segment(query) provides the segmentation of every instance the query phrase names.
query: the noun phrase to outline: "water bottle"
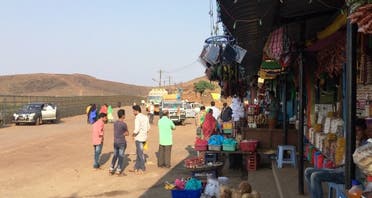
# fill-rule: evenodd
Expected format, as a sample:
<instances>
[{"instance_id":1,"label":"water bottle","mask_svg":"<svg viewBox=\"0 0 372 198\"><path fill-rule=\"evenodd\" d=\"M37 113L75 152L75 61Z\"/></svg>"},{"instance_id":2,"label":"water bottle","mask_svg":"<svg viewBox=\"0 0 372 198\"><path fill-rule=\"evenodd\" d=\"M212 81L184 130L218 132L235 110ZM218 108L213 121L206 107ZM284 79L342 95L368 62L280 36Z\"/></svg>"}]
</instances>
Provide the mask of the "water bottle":
<instances>
[{"instance_id":1,"label":"water bottle","mask_svg":"<svg viewBox=\"0 0 372 198\"><path fill-rule=\"evenodd\" d=\"M363 192L362 197L364 198L368 198L372 197L372 176L368 176L367 178L367 182L365 186L365 190Z\"/></svg>"},{"instance_id":2,"label":"water bottle","mask_svg":"<svg viewBox=\"0 0 372 198\"><path fill-rule=\"evenodd\" d=\"M348 190L347 197L350 198L361 198L362 192L362 188L360 187L360 183L356 180L352 180L352 188Z\"/></svg>"}]
</instances>

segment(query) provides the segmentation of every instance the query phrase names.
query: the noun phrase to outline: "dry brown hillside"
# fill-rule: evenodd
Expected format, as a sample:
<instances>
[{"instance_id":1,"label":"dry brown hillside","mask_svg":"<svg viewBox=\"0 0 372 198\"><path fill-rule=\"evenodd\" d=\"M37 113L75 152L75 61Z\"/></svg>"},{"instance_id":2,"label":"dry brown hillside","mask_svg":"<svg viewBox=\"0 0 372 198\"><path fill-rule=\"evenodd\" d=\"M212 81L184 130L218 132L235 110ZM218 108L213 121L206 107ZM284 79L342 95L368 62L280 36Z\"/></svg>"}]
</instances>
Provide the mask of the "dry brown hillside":
<instances>
[{"instance_id":1,"label":"dry brown hillside","mask_svg":"<svg viewBox=\"0 0 372 198\"><path fill-rule=\"evenodd\" d=\"M105 96L110 95L120 95L141 96L145 96L151 88L149 87L132 85L98 79L91 76L80 74L46 74L40 73L38 74L30 74L12 75L0 76L0 95L20 95L43 96L94 96L101 95Z\"/></svg>"},{"instance_id":2,"label":"dry brown hillside","mask_svg":"<svg viewBox=\"0 0 372 198\"><path fill-rule=\"evenodd\" d=\"M82 74L49 74L39 73L37 74L28 74L12 75L0 76L0 95L16 95L39 96L99 96L118 95L141 96L146 96L152 87L139 86L121 83L111 81L101 80L94 77ZM200 94L196 94L193 90L194 83L203 80L208 81L208 79L204 76L177 85L184 90L183 94L183 98L192 101L196 101L205 103L209 103L211 100L210 91L206 91L202 98ZM218 93L221 91L216 83L216 90L212 91ZM174 86L166 88L174 90Z\"/></svg>"}]
</instances>

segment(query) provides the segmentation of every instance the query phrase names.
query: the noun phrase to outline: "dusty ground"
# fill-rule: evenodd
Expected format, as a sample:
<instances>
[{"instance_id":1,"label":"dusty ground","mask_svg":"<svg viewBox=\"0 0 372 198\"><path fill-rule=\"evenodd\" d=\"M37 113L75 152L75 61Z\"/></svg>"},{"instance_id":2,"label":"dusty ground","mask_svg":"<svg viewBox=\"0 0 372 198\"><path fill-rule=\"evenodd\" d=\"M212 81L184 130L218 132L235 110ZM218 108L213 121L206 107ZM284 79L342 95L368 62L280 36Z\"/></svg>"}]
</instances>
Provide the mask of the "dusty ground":
<instances>
[{"instance_id":1,"label":"dusty ground","mask_svg":"<svg viewBox=\"0 0 372 198\"><path fill-rule=\"evenodd\" d=\"M187 171L179 169L157 169L155 152L157 151L158 143L157 127L153 125L149 135L149 143L147 171L144 175L138 176L127 171L133 167L135 148L133 140L128 137L127 160L126 168L127 176L109 176L108 169L112 156L113 124L105 124L105 141L102 153L102 170L92 170L93 152L91 141L91 125L86 124L86 116L77 116L63 119L57 124L46 124L39 126L10 126L0 129L0 187L0 197L149 197L155 194L159 197L170 197L170 192L163 190L161 183L168 179L173 179L182 174L188 175ZM174 145L172 151L172 165L176 165L189 155L190 147L193 143L195 135L195 129L191 121L184 126L178 126L174 134ZM131 109L125 107L127 116L126 120L131 133L133 129L134 119ZM156 115L155 122L159 119Z\"/></svg>"},{"instance_id":2,"label":"dusty ground","mask_svg":"<svg viewBox=\"0 0 372 198\"><path fill-rule=\"evenodd\" d=\"M156 164L156 152L158 148L158 133L156 125L153 125L149 135L149 149L146 153L148 157L147 171L144 175L138 176L127 171L133 167L135 156L135 147L132 139L128 137L128 144L125 168L126 176L109 176L108 170L112 157L113 125L109 123L105 127L105 141L102 153L102 170L93 170L92 166L93 160L93 149L91 143L91 125L86 124L86 117L82 115L63 119L57 124L45 124L38 126L25 125L21 126L10 125L0 129L0 197L102 197L126 197L130 198L143 197L162 198L171 197L171 192L163 189L163 182L172 181L176 178L192 176L190 172L183 167L183 160L191 155L196 155L192 148L195 136L195 128L193 120L187 120L185 126L178 126L174 133L174 144L172 150L172 169L159 169ZM254 189L260 192L262 198L277 198L278 196L271 168L264 168L248 173L248 180ZM237 186L242 181L242 177L246 179L247 174L238 170L230 170L226 164L222 174L229 177L231 186ZM130 108L126 107L127 121L130 132L133 132L134 117ZM156 115L155 123L159 120Z\"/></svg>"}]
</instances>

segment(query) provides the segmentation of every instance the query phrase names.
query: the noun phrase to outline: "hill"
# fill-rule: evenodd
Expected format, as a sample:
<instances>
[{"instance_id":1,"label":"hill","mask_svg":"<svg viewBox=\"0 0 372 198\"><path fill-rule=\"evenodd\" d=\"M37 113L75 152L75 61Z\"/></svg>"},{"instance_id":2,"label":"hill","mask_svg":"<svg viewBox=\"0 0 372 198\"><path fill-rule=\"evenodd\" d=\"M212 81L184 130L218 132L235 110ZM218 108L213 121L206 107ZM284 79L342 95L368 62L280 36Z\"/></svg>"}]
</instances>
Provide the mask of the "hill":
<instances>
[{"instance_id":1,"label":"hill","mask_svg":"<svg viewBox=\"0 0 372 198\"><path fill-rule=\"evenodd\" d=\"M91 76L80 74L49 74L40 73L36 74L28 74L12 75L0 76L0 95L17 95L40 96L98 96L119 95L142 96L146 96L151 87L139 86L115 82L97 79Z\"/></svg>"},{"instance_id":2,"label":"hill","mask_svg":"<svg viewBox=\"0 0 372 198\"><path fill-rule=\"evenodd\" d=\"M52 74L39 73L35 74L25 74L0 76L0 95L13 95L36 96L101 96L118 95L141 96L146 96L152 87L140 86L98 79L94 77L82 74ZM183 98L189 101L196 101L208 104L212 99L209 92L220 92L219 86L214 82L216 89L212 91L207 90L201 98L200 94L193 91L194 85L197 82L201 80L210 81L204 76L202 77L196 78L189 81L178 84L177 87L183 89ZM175 86L168 86L167 90L175 90Z\"/></svg>"}]
</instances>

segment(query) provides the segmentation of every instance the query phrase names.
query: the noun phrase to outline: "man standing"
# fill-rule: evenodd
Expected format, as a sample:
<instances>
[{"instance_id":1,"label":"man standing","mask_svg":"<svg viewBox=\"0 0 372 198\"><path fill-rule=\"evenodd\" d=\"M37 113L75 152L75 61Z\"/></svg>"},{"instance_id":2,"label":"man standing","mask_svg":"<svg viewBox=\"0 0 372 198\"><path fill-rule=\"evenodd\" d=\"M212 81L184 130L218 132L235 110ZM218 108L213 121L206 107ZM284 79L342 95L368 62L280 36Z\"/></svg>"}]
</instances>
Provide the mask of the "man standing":
<instances>
[{"instance_id":1,"label":"man standing","mask_svg":"<svg viewBox=\"0 0 372 198\"><path fill-rule=\"evenodd\" d=\"M107 120L107 114L103 113L100 113L99 116L98 120L93 124L92 139L94 150L94 162L93 167L94 169L98 169L100 167L99 160L103 145L104 137L104 124Z\"/></svg>"},{"instance_id":2,"label":"man standing","mask_svg":"<svg viewBox=\"0 0 372 198\"><path fill-rule=\"evenodd\" d=\"M151 102L149 109L149 120L150 124L153 124L154 114L155 107L154 106L154 102Z\"/></svg>"},{"instance_id":3,"label":"man standing","mask_svg":"<svg viewBox=\"0 0 372 198\"><path fill-rule=\"evenodd\" d=\"M145 169L145 160L143 151L143 147L147 140L147 134L150 129L149 118L141 113L141 108L139 105L135 105L131 108L133 109L133 113L135 116L135 127L134 129L133 136L135 140L136 149L136 153L137 157L136 158L136 162L134 168L135 169L130 172L134 172L137 174L142 174Z\"/></svg>"},{"instance_id":4,"label":"man standing","mask_svg":"<svg viewBox=\"0 0 372 198\"><path fill-rule=\"evenodd\" d=\"M172 120L171 121L168 117L169 113L166 109L165 111L164 109L162 118L158 121L159 135L159 146L158 155L159 153L158 160L158 167L163 168L163 167L170 168L171 166L171 158L172 138L172 130L175 130L175 125Z\"/></svg>"},{"instance_id":5,"label":"man standing","mask_svg":"<svg viewBox=\"0 0 372 198\"><path fill-rule=\"evenodd\" d=\"M217 121L221 113L219 109L215 106L215 102L213 101L212 100L210 104L211 104L210 110L211 108L213 111L213 116Z\"/></svg>"},{"instance_id":6,"label":"man standing","mask_svg":"<svg viewBox=\"0 0 372 198\"><path fill-rule=\"evenodd\" d=\"M116 174L119 175L122 173L123 169L123 162L125 150L127 146L125 136L128 136L129 134L128 130L127 125L124 121L125 117L125 111L124 109L120 109L117 114L119 119L114 123L114 154L109 172L112 174L114 174L116 170ZM115 168L116 161L118 161L117 165Z\"/></svg>"},{"instance_id":7,"label":"man standing","mask_svg":"<svg viewBox=\"0 0 372 198\"><path fill-rule=\"evenodd\" d=\"M201 106L200 109L199 113L197 114L195 118L195 122L197 129L196 128L196 133L198 137L201 137L202 133L202 125L204 121L206 113L205 106Z\"/></svg>"}]
</instances>

